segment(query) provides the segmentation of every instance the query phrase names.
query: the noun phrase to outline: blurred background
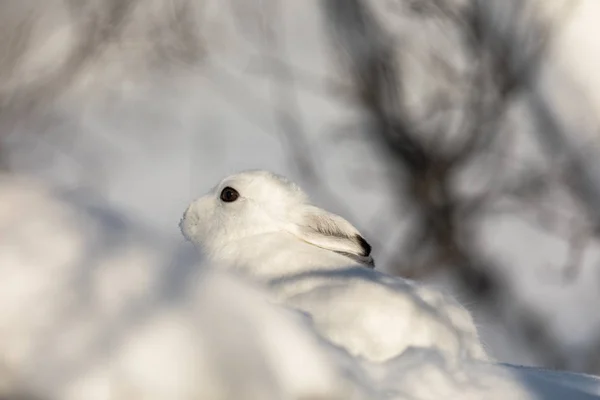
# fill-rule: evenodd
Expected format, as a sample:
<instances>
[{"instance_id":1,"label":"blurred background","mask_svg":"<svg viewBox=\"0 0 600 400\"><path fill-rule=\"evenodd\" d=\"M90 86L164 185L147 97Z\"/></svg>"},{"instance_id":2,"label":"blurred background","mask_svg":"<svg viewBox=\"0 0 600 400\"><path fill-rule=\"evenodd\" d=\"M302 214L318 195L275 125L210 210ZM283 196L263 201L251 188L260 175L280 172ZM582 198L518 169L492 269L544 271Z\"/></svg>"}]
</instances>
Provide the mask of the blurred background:
<instances>
[{"instance_id":1,"label":"blurred background","mask_svg":"<svg viewBox=\"0 0 600 400\"><path fill-rule=\"evenodd\" d=\"M0 4L0 166L5 173L29 175L104 203L175 242L182 241L177 224L186 206L228 174L251 168L271 169L298 182L318 204L351 220L372 243L378 268L393 274L429 282L450 290L472 310L490 354L502 361L600 374L600 120L600 1L594 0L64 0L3 0Z\"/></svg>"}]
</instances>

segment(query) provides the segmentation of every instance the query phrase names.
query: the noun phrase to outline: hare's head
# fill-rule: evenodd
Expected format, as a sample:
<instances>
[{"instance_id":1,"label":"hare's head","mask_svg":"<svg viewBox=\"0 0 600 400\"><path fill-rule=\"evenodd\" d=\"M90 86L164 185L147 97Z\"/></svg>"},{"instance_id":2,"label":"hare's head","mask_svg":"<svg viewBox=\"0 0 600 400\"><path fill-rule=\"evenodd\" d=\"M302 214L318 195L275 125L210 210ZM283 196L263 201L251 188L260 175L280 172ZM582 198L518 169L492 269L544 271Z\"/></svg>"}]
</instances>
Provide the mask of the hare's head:
<instances>
[{"instance_id":1,"label":"hare's head","mask_svg":"<svg viewBox=\"0 0 600 400\"><path fill-rule=\"evenodd\" d=\"M267 171L245 171L225 178L207 194L194 201L186 210L180 223L181 232L190 241L208 253L213 254L225 246L259 235L279 232L293 235L300 240L318 247L347 255L365 265L372 266L371 247L354 226L341 217L310 204L307 196L297 185L283 177Z\"/></svg>"}]
</instances>

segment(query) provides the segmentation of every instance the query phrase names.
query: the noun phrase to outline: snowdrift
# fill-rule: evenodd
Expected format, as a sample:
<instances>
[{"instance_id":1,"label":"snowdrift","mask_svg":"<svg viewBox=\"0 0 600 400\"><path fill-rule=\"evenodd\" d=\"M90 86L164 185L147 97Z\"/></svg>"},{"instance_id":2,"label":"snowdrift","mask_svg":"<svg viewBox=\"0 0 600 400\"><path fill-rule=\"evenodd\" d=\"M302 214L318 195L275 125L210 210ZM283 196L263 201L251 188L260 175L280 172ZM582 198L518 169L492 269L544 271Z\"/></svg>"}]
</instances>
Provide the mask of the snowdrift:
<instances>
[{"instance_id":1,"label":"snowdrift","mask_svg":"<svg viewBox=\"0 0 600 400\"><path fill-rule=\"evenodd\" d=\"M369 362L351 355L322 338L312 325L310 316L271 303L262 291L237 277L203 266L188 249L172 243L77 192L53 189L23 177L0 176L0 399L27 396L38 399L96 400L145 399L151 400L222 399L376 399L600 399L600 380L590 376L448 358L433 348L413 348L384 363Z\"/></svg>"}]
</instances>

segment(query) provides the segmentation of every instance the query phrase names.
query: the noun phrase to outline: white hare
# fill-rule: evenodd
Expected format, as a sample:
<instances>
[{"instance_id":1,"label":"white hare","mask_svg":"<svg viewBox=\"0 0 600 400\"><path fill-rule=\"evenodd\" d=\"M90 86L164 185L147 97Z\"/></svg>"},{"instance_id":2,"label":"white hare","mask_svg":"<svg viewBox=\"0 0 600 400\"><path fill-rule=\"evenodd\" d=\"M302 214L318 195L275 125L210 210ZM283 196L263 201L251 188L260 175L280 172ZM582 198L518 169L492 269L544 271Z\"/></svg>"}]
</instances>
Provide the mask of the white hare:
<instances>
[{"instance_id":1,"label":"white hare","mask_svg":"<svg viewBox=\"0 0 600 400\"><path fill-rule=\"evenodd\" d=\"M330 340L353 354L374 361L388 360L400 354L409 347L433 347L457 357L487 359L469 312L449 296L410 281L385 275L375 270L370 245L354 226L343 218L310 204L307 196L297 185L283 177L267 171L254 170L228 176L208 193L193 202L184 213L180 225L183 235L198 247L209 260L237 271L267 286L278 301L309 313L319 331Z\"/></svg>"}]
</instances>

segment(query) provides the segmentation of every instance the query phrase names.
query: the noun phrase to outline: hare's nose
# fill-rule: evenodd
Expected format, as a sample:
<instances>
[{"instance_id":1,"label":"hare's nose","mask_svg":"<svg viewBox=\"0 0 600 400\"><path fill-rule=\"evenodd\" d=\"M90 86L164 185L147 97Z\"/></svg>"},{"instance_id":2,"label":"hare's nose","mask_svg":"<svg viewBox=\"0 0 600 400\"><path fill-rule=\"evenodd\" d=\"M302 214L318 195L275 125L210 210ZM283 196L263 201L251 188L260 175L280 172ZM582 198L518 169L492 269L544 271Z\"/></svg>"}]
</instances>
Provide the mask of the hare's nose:
<instances>
[{"instance_id":1,"label":"hare's nose","mask_svg":"<svg viewBox=\"0 0 600 400\"><path fill-rule=\"evenodd\" d=\"M184 212L182 217L179 222L179 227L181 231L185 234L185 230L186 224L189 219L190 215L190 207L188 207Z\"/></svg>"},{"instance_id":2,"label":"hare's nose","mask_svg":"<svg viewBox=\"0 0 600 400\"><path fill-rule=\"evenodd\" d=\"M188 218L189 210L189 206L184 212L180 222L180 224L185 220Z\"/></svg>"}]
</instances>

